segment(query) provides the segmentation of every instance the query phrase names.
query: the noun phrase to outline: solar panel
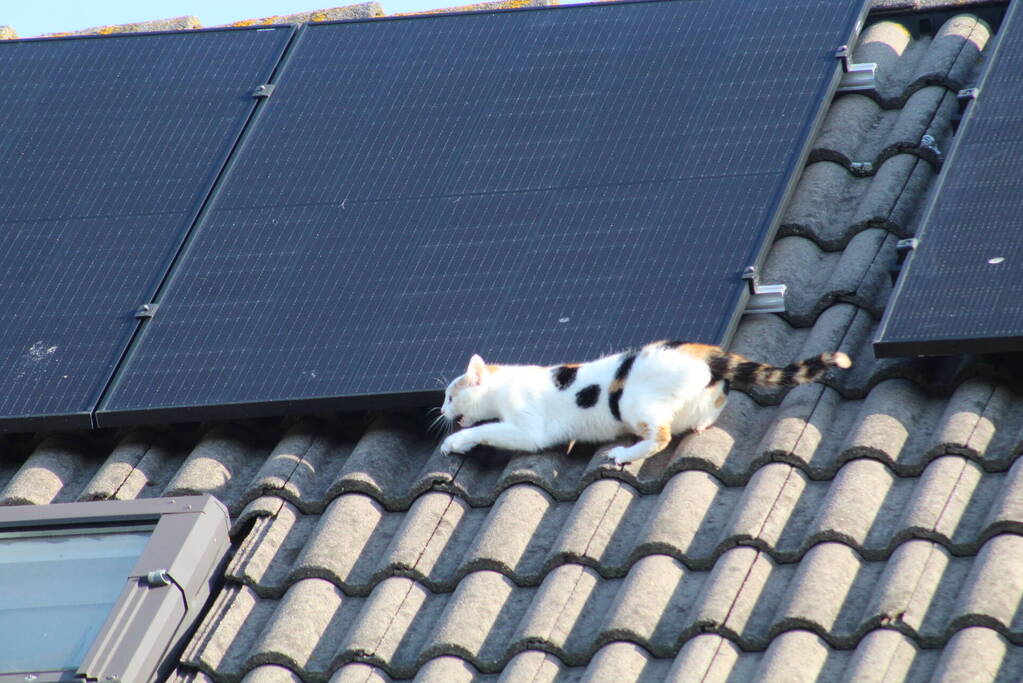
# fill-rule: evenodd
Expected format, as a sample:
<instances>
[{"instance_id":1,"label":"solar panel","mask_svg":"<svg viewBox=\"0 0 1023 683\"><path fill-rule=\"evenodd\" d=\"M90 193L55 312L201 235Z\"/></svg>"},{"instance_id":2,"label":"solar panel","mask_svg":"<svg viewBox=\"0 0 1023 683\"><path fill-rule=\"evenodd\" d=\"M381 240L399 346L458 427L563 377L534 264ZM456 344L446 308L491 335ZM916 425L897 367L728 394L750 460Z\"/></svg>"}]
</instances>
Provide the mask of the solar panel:
<instances>
[{"instance_id":1,"label":"solar panel","mask_svg":"<svg viewBox=\"0 0 1023 683\"><path fill-rule=\"evenodd\" d=\"M0 427L6 430L46 426L89 427L93 410L137 324L132 312L152 297L252 109L251 89L269 77L293 29L276 28L264 31L242 30L0 42L0 66L4 90L0 112L0 347Z\"/></svg>"},{"instance_id":2,"label":"solar panel","mask_svg":"<svg viewBox=\"0 0 1023 683\"><path fill-rule=\"evenodd\" d=\"M874 342L875 355L882 357L1023 351L1023 242L1020 238L1020 218L1023 214L1023 194L1019 180L1023 173L1023 86L1018 75L1023 72L1023 28L1019 5L1011 6L1000 28L999 39L980 84L978 98L969 105L917 233L919 242L906 261Z\"/></svg>"},{"instance_id":3,"label":"solar panel","mask_svg":"<svg viewBox=\"0 0 1023 683\"><path fill-rule=\"evenodd\" d=\"M303 28L279 73L273 96L262 111L160 301L96 417L100 425L164 416L177 419L432 400L443 378L459 373L473 351L495 362L551 363L590 357L664 336L724 342L743 296L742 269L757 262L839 72L833 50L850 39L864 12L856 3L811 1L669 0L311 25Z\"/></svg>"}]
</instances>

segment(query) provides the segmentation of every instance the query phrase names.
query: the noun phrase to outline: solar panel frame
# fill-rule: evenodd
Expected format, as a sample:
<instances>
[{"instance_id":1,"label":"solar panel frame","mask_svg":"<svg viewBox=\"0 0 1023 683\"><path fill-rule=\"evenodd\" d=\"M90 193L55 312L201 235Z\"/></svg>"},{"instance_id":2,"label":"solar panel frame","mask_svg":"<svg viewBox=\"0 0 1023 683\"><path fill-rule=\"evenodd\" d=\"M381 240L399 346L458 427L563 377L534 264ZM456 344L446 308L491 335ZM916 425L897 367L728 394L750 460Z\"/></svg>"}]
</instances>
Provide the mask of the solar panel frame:
<instances>
[{"instance_id":1,"label":"solar panel frame","mask_svg":"<svg viewBox=\"0 0 1023 683\"><path fill-rule=\"evenodd\" d=\"M252 29L222 29L26 39L0 42L0 63L5 64L5 107L0 113L0 153L8 162L0 168L0 226L6 234L0 253L5 284L0 292L0 344L8 349L0 363L0 432L92 428L94 408L138 326L133 310L153 297L252 112L252 102L208 101L200 88L190 100L188 88L200 83L191 73L190 52L217 72L207 88L227 87L247 74L270 77L295 29L281 26L266 29L279 34L255 36ZM221 37L224 33L248 31L229 46ZM170 82L144 82L143 73L154 79L170 77ZM210 120L188 121L188 116L211 116ZM148 178L149 162L158 169Z\"/></svg>"},{"instance_id":2,"label":"solar panel frame","mask_svg":"<svg viewBox=\"0 0 1023 683\"><path fill-rule=\"evenodd\" d=\"M244 400L188 401L143 405L131 401L138 396L139 383L126 388L131 374L140 367L151 369L165 366L159 358L146 356L149 334L160 326L162 311L143 330L96 415L97 425L109 426L150 421L207 419L381 407L420 406L436 400L440 388L402 388L398 390L342 394L312 394L271 397L264 395ZM761 267L779 223L783 207L794 188L799 170L805 162L815 134L826 112L828 102L841 77L841 67L833 52L841 45L852 41L861 28L868 9L867 2L857 6L841 3L846 14L835 44L820 45L819 59L826 76L814 90L810 115L800 122L801 133L784 161L782 174L784 181L767 200L771 208L759 226L761 238L747 244L742 266ZM749 293L739 268L713 285L729 288L727 311L714 316L714 332L701 337L702 341L726 343L742 315ZM275 93L277 101L286 96L293 59L301 53L308 32L332 26L366 23L433 21L467 15L494 15L493 10L426 17L398 17L340 22L303 27L279 72ZM211 211L245 210L246 201L236 201L233 206L222 188L211 206ZM248 137L240 144L240 154L229 164L228 177L232 178L251 150L252 140ZM251 130L257 136L275 102L271 102L266 110L258 112ZM173 297L176 278L188 271L190 261L186 252L182 269L173 274L167 293ZM608 4L594 4L559 7L556 11L585 11L591 7L608 8ZM647 5L666 4L680 0L639 0L615 5ZM272 212L249 207L249 211L265 220L279 220ZM500 14L504 15L533 12L551 12L552 8L526 8ZM150 376L147 386L162 385L168 376L164 374L158 382ZM386 203L388 197L370 197L368 201ZM564 357L545 359L549 362L566 361ZM193 243L187 249L205 250ZM756 55L750 50L745 58L754 59ZM516 188L498 188L513 194ZM828 4L833 10L837 3L815 3ZM363 130L360 135L371 137ZM240 308L232 314L238 317Z\"/></svg>"},{"instance_id":3,"label":"solar panel frame","mask_svg":"<svg viewBox=\"0 0 1023 683\"><path fill-rule=\"evenodd\" d=\"M998 167L998 154L978 154L978 148L988 145L1009 153L1005 139L974 139L999 126L987 117L1005 116L1005 82L1013 83L1012 74L1023 68L1023 27L1018 3L1013 3L1005 13L976 87L981 95L967 105L932 192L928 196L916 235L917 242L904 261L873 341L874 355L879 358L941 356L968 353L1023 352L1023 310L1018 303L1023 297L1023 289L1012 290L1012 284L1020 280L1021 269L1011 270L1011 262L1023 260L1023 254L1005 232L984 231L985 240L962 239L964 223L969 223L973 231L1005 221L1004 200L1013 195L991 186L991 177L984 177L984 172ZM1016 114L1016 143L1023 145L1023 116ZM991 303L1015 298L1015 305L996 310ZM1016 85L1016 100L1023 100L1023 88ZM1023 212L1023 201L1016 207Z\"/></svg>"}]
</instances>

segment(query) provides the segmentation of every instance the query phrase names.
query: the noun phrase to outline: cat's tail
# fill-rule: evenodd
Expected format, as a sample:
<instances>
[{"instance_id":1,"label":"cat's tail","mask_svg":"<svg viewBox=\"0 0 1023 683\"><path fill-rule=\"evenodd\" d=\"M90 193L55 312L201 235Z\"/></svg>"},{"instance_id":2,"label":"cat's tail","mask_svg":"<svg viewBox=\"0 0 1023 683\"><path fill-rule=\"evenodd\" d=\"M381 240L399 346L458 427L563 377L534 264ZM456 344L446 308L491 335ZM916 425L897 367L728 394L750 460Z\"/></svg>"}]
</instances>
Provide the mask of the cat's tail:
<instances>
[{"instance_id":1,"label":"cat's tail","mask_svg":"<svg viewBox=\"0 0 1023 683\"><path fill-rule=\"evenodd\" d=\"M811 382L821 377L829 368L834 367L845 369L851 367L851 359L844 353L839 351L822 353L817 356L794 362L784 367L778 367L749 360L737 354L719 350L717 354L711 355L707 360L714 381L725 380L767 387L787 387Z\"/></svg>"}]
</instances>

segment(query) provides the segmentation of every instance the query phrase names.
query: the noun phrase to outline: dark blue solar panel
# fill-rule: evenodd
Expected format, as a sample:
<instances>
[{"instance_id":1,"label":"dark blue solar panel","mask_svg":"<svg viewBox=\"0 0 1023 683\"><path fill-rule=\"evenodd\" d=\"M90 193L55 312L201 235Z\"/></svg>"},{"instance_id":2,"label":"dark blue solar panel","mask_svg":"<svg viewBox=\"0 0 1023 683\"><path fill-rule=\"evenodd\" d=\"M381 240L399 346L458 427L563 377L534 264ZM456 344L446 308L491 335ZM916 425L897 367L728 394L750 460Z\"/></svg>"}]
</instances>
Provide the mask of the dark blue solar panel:
<instances>
[{"instance_id":1,"label":"dark blue solar panel","mask_svg":"<svg viewBox=\"0 0 1023 683\"><path fill-rule=\"evenodd\" d=\"M881 357L1023 351L1023 241L1019 225L1023 214L1023 96L1023 19L1018 3L1011 6L999 30L999 40L980 85L979 97L969 106L918 231L919 244L905 264L874 343L875 354Z\"/></svg>"},{"instance_id":2,"label":"dark blue solar panel","mask_svg":"<svg viewBox=\"0 0 1023 683\"><path fill-rule=\"evenodd\" d=\"M137 324L132 312L152 297L252 109L251 89L268 79L292 32L288 27L265 30L197 32L68 39L0 42L0 70L3 92L0 98L0 333L0 427L8 430L41 426L85 427Z\"/></svg>"},{"instance_id":3,"label":"dark blue solar panel","mask_svg":"<svg viewBox=\"0 0 1023 683\"><path fill-rule=\"evenodd\" d=\"M837 75L834 49L849 40L863 11L855 2L710 0L629 3L306 26L282 67L275 93L260 115L160 302L159 314L147 323L98 416L101 425L162 414L180 417L364 405L389 396L411 401L436 391L475 351L496 362L548 363L589 357L660 337L723 342L743 293L743 267L756 263Z\"/></svg>"}]
</instances>

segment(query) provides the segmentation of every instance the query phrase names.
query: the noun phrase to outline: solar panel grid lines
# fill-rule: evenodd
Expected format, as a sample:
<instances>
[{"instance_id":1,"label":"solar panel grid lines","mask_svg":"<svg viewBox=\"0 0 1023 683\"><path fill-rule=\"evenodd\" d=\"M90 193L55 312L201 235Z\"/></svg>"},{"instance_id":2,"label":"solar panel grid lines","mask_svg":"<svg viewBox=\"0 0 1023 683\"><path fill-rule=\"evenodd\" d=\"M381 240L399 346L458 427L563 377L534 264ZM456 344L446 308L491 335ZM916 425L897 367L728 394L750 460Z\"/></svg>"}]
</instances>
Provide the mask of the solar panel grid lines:
<instances>
[{"instance_id":1,"label":"solar panel grid lines","mask_svg":"<svg viewBox=\"0 0 1023 683\"><path fill-rule=\"evenodd\" d=\"M176 250L251 109L251 83L269 74L292 29L286 28L263 32L216 31L17 41L0 43L0 66L5 82L4 106L0 110L0 223L5 235L0 254L0 429L11 431L41 428L89 428L97 400L135 329L134 310L156 291Z\"/></svg>"},{"instance_id":2,"label":"solar panel grid lines","mask_svg":"<svg viewBox=\"0 0 1023 683\"><path fill-rule=\"evenodd\" d=\"M496 362L552 363L589 357L663 336L724 341L745 294L741 270L758 261L839 72L833 49L855 36L866 8L836 1L710 2L657 1L318 24L303 27L275 77L275 94L262 106L160 297L159 314L146 322L95 417L100 426L150 420L327 410L430 400L440 389L436 378L456 375L472 351Z\"/></svg>"},{"instance_id":3,"label":"solar panel grid lines","mask_svg":"<svg viewBox=\"0 0 1023 683\"><path fill-rule=\"evenodd\" d=\"M1004 17L997 40L979 84L979 97L969 104L917 232L918 244L905 262L874 341L875 356L882 357L1023 351L1023 245L1018 236L1019 217L1023 214L1023 195L1018 179L1022 172L1018 143L1023 142L1023 90L1017 77L1023 67L1023 28L1017 5L1012 5Z\"/></svg>"}]
</instances>

